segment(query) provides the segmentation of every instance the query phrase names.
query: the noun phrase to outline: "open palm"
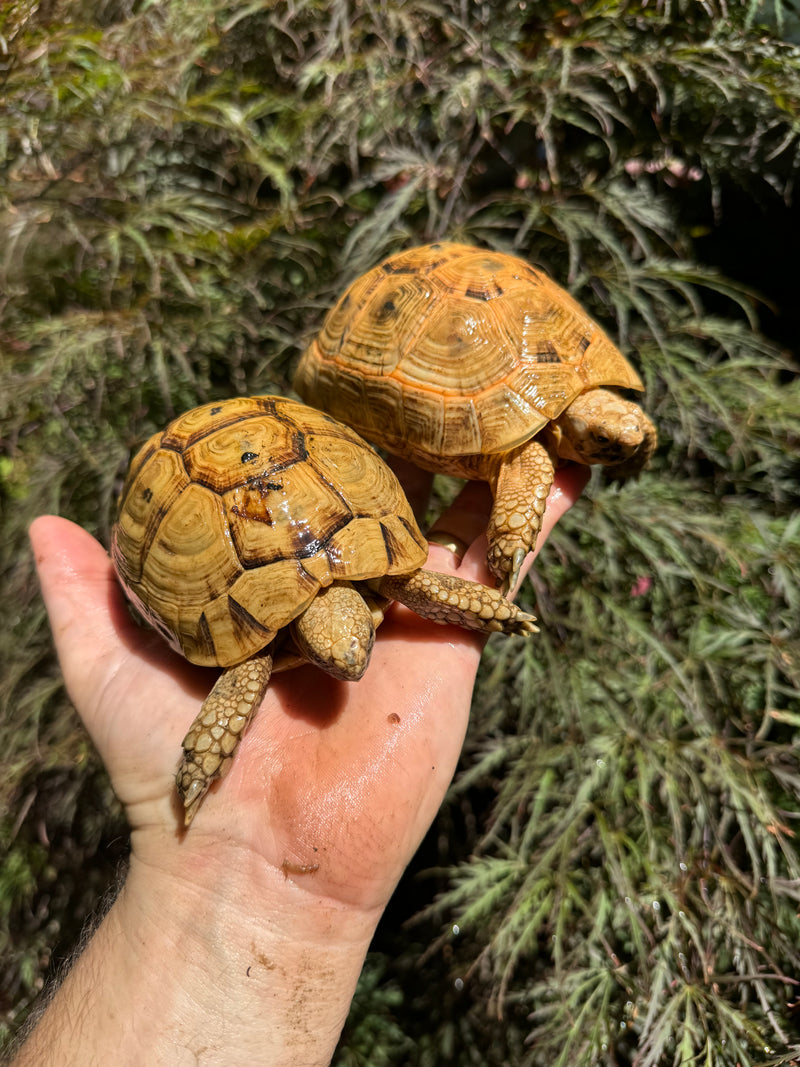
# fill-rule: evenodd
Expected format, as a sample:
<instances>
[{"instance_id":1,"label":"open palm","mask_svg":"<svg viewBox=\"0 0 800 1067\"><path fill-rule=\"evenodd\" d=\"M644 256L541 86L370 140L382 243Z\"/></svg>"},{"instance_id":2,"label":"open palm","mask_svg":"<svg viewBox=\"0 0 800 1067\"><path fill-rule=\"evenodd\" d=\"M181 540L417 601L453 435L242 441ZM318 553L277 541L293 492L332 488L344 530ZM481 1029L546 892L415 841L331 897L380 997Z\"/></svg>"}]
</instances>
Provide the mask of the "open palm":
<instances>
[{"instance_id":1,"label":"open palm","mask_svg":"<svg viewBox=\"0 0 800 1067\"><path fill-rule=\"evenodd\" d=\"M316 895L364 910L381 909L437 811L455 768L467 723L474 679L484 639L473 633L431 623L394 604L380 629L369 668L360 683L338 682L309 665L274 677L226 778L210 792L189 831L185 833L173 779L183 736L214 681L215 671L191 666L131 619L106 552L89 534L65 520L49 516L35 521L31 535L55 641L69 693L100 753L131 823L133 857L150 866L190 869L193 863L246 850L289 892L305 887ZM469 485L440 525L472 546L459 566L449 550L432 545L428 567L488 583L483 530L490 502L485 486ZM575 500L585 482L584 470L568 468L560 472L546 515L544 535Z\"/></svg>"}]
</instances>

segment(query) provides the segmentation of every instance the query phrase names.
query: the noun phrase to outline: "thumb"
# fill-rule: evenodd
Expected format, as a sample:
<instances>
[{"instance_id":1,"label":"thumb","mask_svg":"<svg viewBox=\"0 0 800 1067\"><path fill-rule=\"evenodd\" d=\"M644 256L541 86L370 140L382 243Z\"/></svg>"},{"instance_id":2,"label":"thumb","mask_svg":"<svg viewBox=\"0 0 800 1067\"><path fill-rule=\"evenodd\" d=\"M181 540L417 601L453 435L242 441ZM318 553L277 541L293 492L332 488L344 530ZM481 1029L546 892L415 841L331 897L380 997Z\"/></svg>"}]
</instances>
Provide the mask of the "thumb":
<instances>
[{"instance_id":1,"label":"thumb","mask_svg":"<svg viewBox=\"0 0 800 1067\"><path fill-rule=\"evenodd\" d=\"M131 617L108 554L92 536L76 524L55 516L43 516L33 521L29 533L46 608L67 691L104 760L113 759L113 738L118 743L141 730L142 720L164 701L186 701L187 696L201 699L208 687L207 672L197 670L171 651L159 636L141 629Z\"/></svg>"},{"instance_id":2,"label":"thumb","mask_svg":"<svg viewBox=\"0 0 800 1067\"><path fill-rule=\"evenodd\" d=\"M58 656L69 694L75 704L82 710L109 671L113 670L120 653L120 632L133 624L127 616L110 560L102 547L89 533L70 521L54 516L41 516L32 523L29 533L40 583Z\"/></svg>"}]
</instances>

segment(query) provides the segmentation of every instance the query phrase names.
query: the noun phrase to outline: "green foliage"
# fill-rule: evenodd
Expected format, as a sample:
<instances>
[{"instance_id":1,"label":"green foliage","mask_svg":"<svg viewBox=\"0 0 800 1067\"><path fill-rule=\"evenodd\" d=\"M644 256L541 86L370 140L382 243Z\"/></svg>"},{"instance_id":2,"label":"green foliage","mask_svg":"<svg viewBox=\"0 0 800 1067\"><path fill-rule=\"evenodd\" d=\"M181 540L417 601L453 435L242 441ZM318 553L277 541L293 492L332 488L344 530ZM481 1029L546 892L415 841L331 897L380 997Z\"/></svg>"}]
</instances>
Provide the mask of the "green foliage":
<instances>
[{"instance_id":1,"label":"green foliage","mask_svg":"<svg viewBox=\"0 0 800 1067\"><path fill-rule=\"evenodd\" d=\"M122 852L119 811L61 690L24 536L33 515L58 510L105 538L117 489L132 449L174 413L215 396L287 388L292 363L342 285L397 246L447 235L519 252L569 287L641 367L661 442L652 470L631 486L593 484L543 552L526 596L543 623L536 643L500 642L488 646L470 734L451 797L380 929L337 1059L341 1064L783 1064L797 1058L798 890L800 524L795 511L800 400L791 344L798 329L791 192L800 135L800 49L779 35L794 28L790 4L615 0L473 3L388 0L376 4L129 0L13 0L0 11L0 570L7 621L0 634L0 740L8 757L0 797L0 937L4 1019L14 1026L40 988L55 940L65 952Z\"/></svg>"},{"instance_id":2,"label":"green foliage","mask_svg":"<svg viewBox=\"0 0 800 1067\"><path fill-rule=\"evenodd\" d=\"M500 782L489 829L435 905L465 929L479 928L498 1004L521 985L535 1010L530 1063L580 1062L617 1042L641 1038L637 1063L683 1062L684 1051L721 1053L722 1041L742 1059L746 1047L790 1041L791 1031L781 1014L800 962L795 920L800 859L793 842L800 774L790 732L782 728L782 700L797 693L798 669L786 656L796 612L775 596L776 558L797 558L800 527L795 519L778 532L757 529L737 504L711 524L688 485L681 505L698 516L695 530L670 511L670 494L643 485L598 494L591 505L600 514L578 549L563 530L557 550L572 557L559 582L571 606L550 621L535 649L503 647L485 681L472 743L472 766L455 788L466 789L489 774ZM623 572L587 573L586 561L599 557L596 535L610 557L625 527L634 556ZM637 573L652 585L631 599L614 587ZM736 539L743 549L736 560L722 558L720 548ZM672 533L680 527L693 540L691 559ZM595 650L600 644L610 652L599 666ZM661 528L651 525L655 503ZM544 958L553 971L540 978ZM582 650L581 635L595 640Z\"/></svg>"}]
</instances>

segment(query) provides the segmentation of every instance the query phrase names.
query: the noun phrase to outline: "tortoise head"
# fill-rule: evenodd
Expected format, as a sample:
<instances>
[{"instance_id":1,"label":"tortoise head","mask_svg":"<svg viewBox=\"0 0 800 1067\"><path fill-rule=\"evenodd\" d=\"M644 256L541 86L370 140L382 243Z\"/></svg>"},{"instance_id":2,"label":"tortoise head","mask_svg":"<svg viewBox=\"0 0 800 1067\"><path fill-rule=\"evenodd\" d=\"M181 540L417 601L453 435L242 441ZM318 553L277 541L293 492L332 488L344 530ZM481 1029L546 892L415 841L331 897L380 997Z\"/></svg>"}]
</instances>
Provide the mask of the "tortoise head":
<instances>
[{"instance_id":1,"label":"tortoise head","mask_svg":"<svg viewBox=\"0 0 800 1067\"><path fill-rule=\"evenodd\" d=\"M656 444L656 434L652 423L637 405L624 399L612 390L596 387L580 395L553 421L552 430L558 455L563 459L586 464L596 464L615 467L626 475L635 473L648 463Z\"/></svg>"}]
</instances>

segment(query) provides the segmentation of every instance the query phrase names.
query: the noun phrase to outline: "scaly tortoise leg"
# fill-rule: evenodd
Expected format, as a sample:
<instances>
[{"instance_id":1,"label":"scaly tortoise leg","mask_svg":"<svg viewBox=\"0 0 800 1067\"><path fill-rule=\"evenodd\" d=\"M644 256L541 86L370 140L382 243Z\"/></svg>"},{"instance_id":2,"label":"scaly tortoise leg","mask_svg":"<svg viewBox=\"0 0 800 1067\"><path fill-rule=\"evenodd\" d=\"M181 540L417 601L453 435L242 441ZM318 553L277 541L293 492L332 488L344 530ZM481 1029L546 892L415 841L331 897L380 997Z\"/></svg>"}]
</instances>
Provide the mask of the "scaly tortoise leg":
<instances>
[{"instance_id":1,"label":"scaly tortoise leg","mask_svg":"<svg viewBox=\"0 0 800 1067\"><path fill-rule=\"evenodd\" d=\"M242 663L227 669L222 673L206 699L183 741L183 755L176 777L177 789L185 808L185 826L190 824L212 782L226 773L230 766L233 755L253 714L260 704L266 690L272 671L272 652L263 652Z\"/></svg>"},{"instance_id":2,"label":"scaly tortoise leg","mask_svg":"<svg viewBox=\"0 0 800 1067\"><path fill-rule=\"evenodd\" d=\"M380 594L403 603L421 616L442 624L451 624L485 633L499 632L526 635L538 632L534 618L501 595L499 591L459 577L426 570L420 570L408 576L388 576L368 583Z\"/></svg>"},{"instance_id":3,"label":"scaly tortoise leg","mask_svg":"<svg viewBox=\"0 0 800 1067\"><path fill-rule=\"evenodd\" d=\"M488 566L498 580L501 592L506 593L517 583L520 569L527 553L534 548L539 533L548 495L554 479L554 465L548 450L534 438L500 458L490 480L494 501L487 529L489 548L487 555Z\"/></svg>"},{"instance_id":4,"label":"scaly tortoise leg","mask_svg":"<svg viewBox=\"0 0 800 1067\"><path fill-rule=\"evenodd\" d=\"M348 681L356 681L361 678L368 664L375 638L375 625L372 611L358 591L349 582L339 582L320 590L307 608L292 624L292 636L296 645L308 660L337 679Z\"/></svg>"}]
</instances>

